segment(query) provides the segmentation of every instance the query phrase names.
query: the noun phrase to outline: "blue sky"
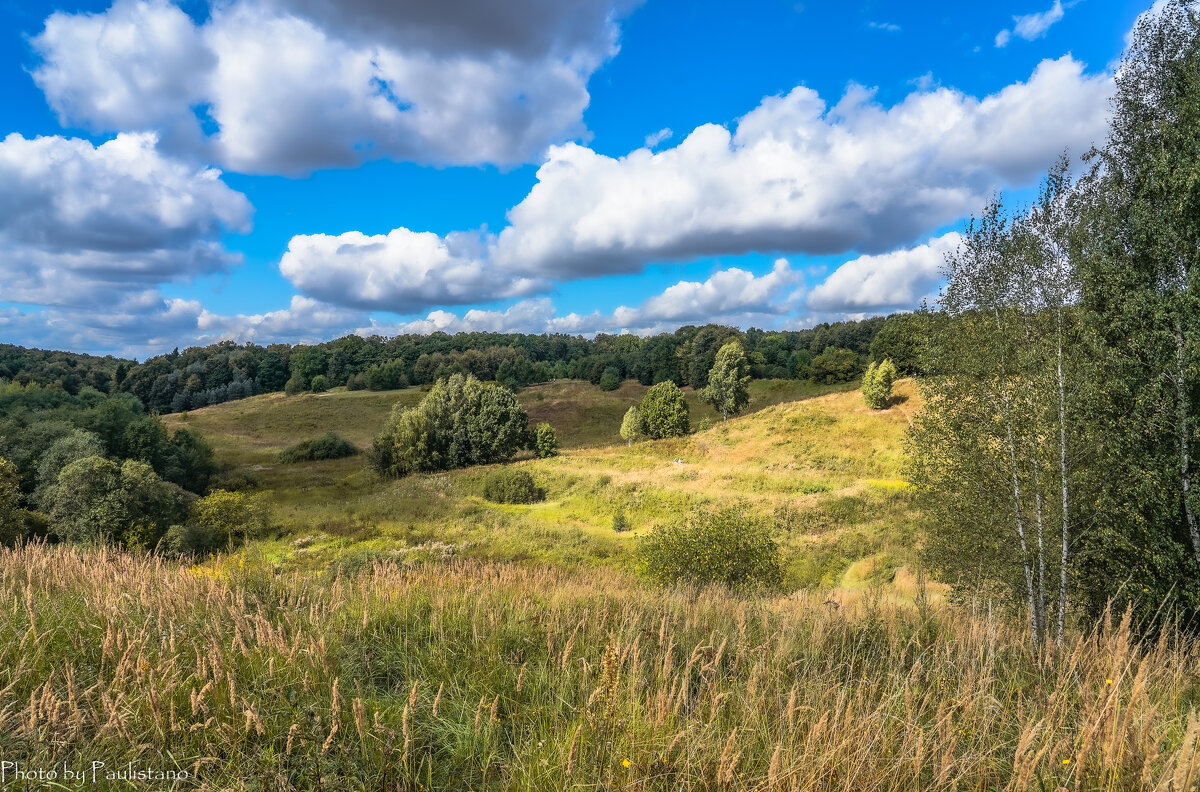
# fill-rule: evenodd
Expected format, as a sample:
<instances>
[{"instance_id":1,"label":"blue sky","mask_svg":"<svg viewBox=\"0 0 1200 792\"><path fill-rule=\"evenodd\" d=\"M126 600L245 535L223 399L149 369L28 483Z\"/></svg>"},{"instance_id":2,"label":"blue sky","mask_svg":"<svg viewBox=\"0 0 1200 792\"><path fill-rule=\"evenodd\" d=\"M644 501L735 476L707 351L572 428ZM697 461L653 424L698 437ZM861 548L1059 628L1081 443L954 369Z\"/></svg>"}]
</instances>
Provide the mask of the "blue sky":
<instances>
[{"instance_id":1,"label":"blue sky","mask_svg":"<svg viewBox=\"0 0 1200 792\"><path fill-rule=\"evenodd\" d=\"M321 340L340 335L474 329L538 332L650 332L708 321L779 329L908 308L936 292L938 265L967 216L997 189L1022 199L1059 151L1079 153L1102 140L1113 66L1144 3L1097 0L1005 3L691 2L616 0L390 3L373 0L197 0L59 4L1 1L0 86L0 342L139 356L229 338L259 342Z\"/></svg>"}]
</instances>

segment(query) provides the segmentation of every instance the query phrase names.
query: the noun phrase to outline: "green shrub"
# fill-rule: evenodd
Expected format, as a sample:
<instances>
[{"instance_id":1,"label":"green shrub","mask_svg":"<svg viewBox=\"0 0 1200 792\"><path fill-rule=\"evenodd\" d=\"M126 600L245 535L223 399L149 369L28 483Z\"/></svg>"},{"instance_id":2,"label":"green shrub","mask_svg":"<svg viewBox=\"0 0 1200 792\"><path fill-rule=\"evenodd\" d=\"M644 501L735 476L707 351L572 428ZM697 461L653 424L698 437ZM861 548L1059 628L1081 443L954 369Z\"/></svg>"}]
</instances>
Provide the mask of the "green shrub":
<instances>
[{"instance_id":1,"label":"green shrub","mask_svg":"<svg viewBox=\"0 0 1200 792\"><path fill-rule=\"evenodd\" d=\"M217 548L217 543L212 532L203 526L193 523L188 523L184 525L173 525L169 527L158 544L158 552L172 557L183 558L191 558L201 556Z\"/></svg>"},{"instance_id":2,"label":"green shrub","mask_svg":"<svg viewBox=\"0 0 1200 792\"><path fill-rule=\"evenodd\" d=\"M616 368L610 367L603 372L598 384L600 391L614 391L620 386L621 380L619 372Z\"/></svg>"},{"instance_id":3,"label":"green shrub","mask_svg":"<svg viewBox=\"0 0 1200 792\"><path fill-rule=\"evenodd\" d=\"M195 502L192 509L193 521L200 527L210 532L216 545L231 547L235 539L247 540L263 533L267 525L267 513L265 507L247 493L216 490Z\"/></svg>"},{"instance_id":4,"label":"green shrub","mask_svg":"<svg viewBox=\"0 0 1200 792\"><path fill-rule=\"evenodd\" d=\"M629 519L623 509L619 509L613 514L612 525L612 529L616 532L625 532L631 529L631 525Z\"/></svg>"},{"instance_id":5,"label":"green shrub","mask_svg":"<svg viewBox=\"0 0 1200 792\"><path fill-rule=\"evenodd\" d=\"M383 476L400 477L415 472L427 472L507 461L528 443L528 416L511 391L495 383L484 383L471 376L456 374L445 380L439 380L414 409L397 405L382 432L376 437L371 453L371 466Z\"/></svg>"},{"instance_id":6,"label":"green shrub","mask_svg":"<svg viewBox=\"0 0 1200 792\"><path fill-rule=\"evenodd\" d=\"M712 426L712 420L706 417L698 423L697 431L702 432L709 430Z\"/></svg>"},{"instance_id":7,"label":"green shrub","mask_svg":"<svg viewBox=\"0 0 1200 792\"><path fill-rule=\"evenodd\" d=\"M321 393L327 391L329 388L329 383L325 375L316 375L311 382L311 391L314 393Z\"/></svg>"},{"instance_id":8,"label":"green shrub","mask_svg":"<svg viewBox=\"0 0 1200 792\"><path fill-rule=\"evenodd\" d=\"M347 380L347 391L359 391L367 388L365 377L361 374L355 374Z\"/></svg>"},{"instance_id":9,"label":"green shrub","mask_svg":"<svg viewBox=\"0 0 1200 792\"><path fill-rule=\"evenodd\" d=\"M736 589L776 589L782 584L783 574L781 551L772 537L769 524L752 517L744 506L732 506L713 513L697 512L679 523L653 531L640 545L640 560L644 573L654 581L666 585L689 583L699 585L720 584Z\"/></svg>"},{"instance_id":10,"label":"green shrub","mask_svg":"<svg viewBox=\"0 0 1200 792\"><path fill-rule=\"evenodd\" d=\"M511 504L529 504L545 500L545 491L537 487L532 477L527 471L514 469L502 469L490 473L484 480L484 497L493 502Z\"/></svg>"},{"instance_id":11,"label":"green shrub","mask_svg":"<svg viewBox=\"0 0 1200 792\"><path fill-rule=\"evenodd\" d=\"M284 450L277 455L277 463L295 463L305 461L315 461L344 458L358 454L359 450L353 443L333 432L329 432L316 438L300 442Z\"/></svg>"},{"instance_id":12,"label":"green shrub","mask_svg":"<svg viewBox=\"0 0 1200 792\"><path fill-rule=\"evenodd\" d=\"M304 384L303 380L293 376L285 383L284 390L286 396L293 396L305 390Z\"/></svg>"},{"instance_id":13,"label":"green shrub","mask_svg":"<svg viewBox=\"0 0 1200 792\"><path fill-rule=\"evenodd\" d=\"M548 458L558 455L558 444L556 432L552 426L546 422L542 422L537 425L534 435L534 448L536 455L540 458Z\"/></svg>"},{"instance_id":14,"label":"green shrub","mask_svg":"<svg viewBox=\"0 0 1200 792\"><path fill-rule=\"evenodd\" d=\"M887 409L891 400L893 383L896 376L896 370L890 359L886 359L878 365L872 361L863 377L862 386L862 393L865 403L871 408L877 410Z\"/></svg>"}]
</instances>

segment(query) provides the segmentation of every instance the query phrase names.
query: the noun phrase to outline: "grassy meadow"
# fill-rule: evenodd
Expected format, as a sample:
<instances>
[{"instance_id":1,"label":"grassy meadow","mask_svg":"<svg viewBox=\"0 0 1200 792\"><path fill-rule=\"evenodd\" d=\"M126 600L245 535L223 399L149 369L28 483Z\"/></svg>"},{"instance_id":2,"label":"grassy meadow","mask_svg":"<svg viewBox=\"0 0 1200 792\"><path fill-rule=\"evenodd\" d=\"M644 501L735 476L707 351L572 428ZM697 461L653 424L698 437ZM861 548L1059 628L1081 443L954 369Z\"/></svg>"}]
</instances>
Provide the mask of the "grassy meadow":
<instances>
[{"instance_id":1,"label":"grassy meadow","mask_svg":"<svg viewBox=\"0 0 1200 792\"><path fill-rule=\"evenodd\" d=\"M558 433L563 453L546 461L527 456L511 463L528 471L547 492L546 502L524 506L493 504L480 497L488 466L391 481L381 480L367 469L364 456L296 464L277 464L276 455L288 445L333 430L366 450L395 404L417 404L421 390L262 396L167 417L168 426L197 429L216 446L218 460L239 477L249 477L272 509L280 535L251 548L268 562L315 570L397 556L428 558L458 555L480 559L543 562L569 566L630 566L636 537L695 508L739 500L776 525L787 552L791 588L859 589L877 580L911 597L912 507L902 480L901 437L919 398L911 381L898 383L896 405L884 413L868 410L852 386L817 386L795 381L754 381L749 414L724 422L688 390L694 424L708 418L712 427L682 439L641 442L628 447L617 434L623 414L647 389L630 381L610 393L579 381L560 381L521 390L519 396L533 423L549 421ZM624 512L632 530L619 533L612 529L616 512Z\"/></svg>"},{"instance_id":2,"label":"grassy meadow","mask_svg":"<svg viewBox=\"0 0 1200 792\"><path fill-rule=\"evenodd\" d=\"M900 381L892 408L870 412L855 389L755 381L751 413L723 423L693 402L693 420L714 419L711 427L685 438L625 445L616 434L622 414L645 390L629 382L607 394L583 382L556 382L520 392L532 420L554 423L564 449L557 458L516 460L549 492L544 504L493 505L479 495L487 467L386 482L368 472L364 456L286 465L274 460L287 445L333 430L365 449L395 403L416 404L420 390L261 396L166 418L210 439L230 481L242 481L272 507L272 533L233 553L186 564L110 550L34 545L0 551L0 755L28 768L129 767L188 774L186 780L97 781L88 788L223 790L702 790L1051 792L1195 789L1200 775L1200 646L1172 629L1139 644L1119 614L1041 655L1030 646L1026 626L989 603L951 604L915 571L918 515L903 480L901 439L920 398L911 381ZM652 587L635 571L635 539L692 508L740 501L773 524L788 563L785 591L760 595ZM613 530L617 510L627 515L633 530ZM2 789L63 788L23 782Z\"/></svg>"},{"instance_id":3,"label":"grassy meadow","mask_svg":"<svg viewBox=\"0 0 1200 792\"><path fill-rule=\"evenodd\" d=\"M651 590L619 569L575 570L481 561L377 563L350 577L286 574L237 554L190 568L145 555L34 546L0 552L0 750L31 767L107 765L189 773L185 781L133 784L142 789L369 790L912 790L1163 790L1194 790L1199 772L1200 656L1193 641L1165 631L1152 645L1135 645L1121 620L1072 637L1062 650L1041 658L1029 649L1023 626L981 609L950 609L920 597L908 608L871 596L839 608L818 592L749 600L719 591ZM131 784L99 781L88 788L129 789Z\"/></svg>"}]
</instances>

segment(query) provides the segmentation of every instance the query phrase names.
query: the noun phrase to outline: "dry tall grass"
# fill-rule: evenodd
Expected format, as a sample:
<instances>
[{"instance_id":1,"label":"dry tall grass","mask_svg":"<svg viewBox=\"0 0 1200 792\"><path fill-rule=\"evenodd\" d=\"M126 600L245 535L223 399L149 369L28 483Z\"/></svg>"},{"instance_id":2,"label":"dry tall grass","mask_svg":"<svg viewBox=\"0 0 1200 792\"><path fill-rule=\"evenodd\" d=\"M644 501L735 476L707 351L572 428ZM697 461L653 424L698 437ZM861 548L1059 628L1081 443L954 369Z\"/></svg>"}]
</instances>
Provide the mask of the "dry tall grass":
<instances>
[{"instance_id":1,"label":"dry tall grass","mask_svg":"<svg viewBox=\"0 0 1200 792\"><path fill-rule=\"evenodd\" d=\"M653 592L615 571L570 572L481 563L378 567L351 580L279 576L236 555L192 568L107 551L36 547L0 551L0 758L32 769L92 762L190 771L189 789L836 790L1194 790L1200 770L1200 654L1193 640L1171 631L1141 646L1121 619L1073 636L1061 654L1038 659L1026 643L1022 626L983 608L973 612L929 605L904 610L867 600L840 608L806 596L772 600L737 599L724 593Z\"/></svg>"}]
</instances>

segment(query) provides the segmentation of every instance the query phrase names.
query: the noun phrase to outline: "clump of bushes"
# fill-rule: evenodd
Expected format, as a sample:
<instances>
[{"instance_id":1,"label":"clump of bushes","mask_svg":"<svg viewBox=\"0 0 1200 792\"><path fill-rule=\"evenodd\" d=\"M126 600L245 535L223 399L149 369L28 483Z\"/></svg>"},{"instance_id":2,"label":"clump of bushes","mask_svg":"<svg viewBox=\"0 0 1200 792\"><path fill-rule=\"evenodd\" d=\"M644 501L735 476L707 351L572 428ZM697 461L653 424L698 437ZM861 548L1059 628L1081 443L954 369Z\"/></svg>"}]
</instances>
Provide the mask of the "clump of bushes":
<instances>
[{"instance_id":1,"label":"clump of bushes","mask_svg":"<svg viewBox=\"0 0 1200 792\"><path fill-rule=\"evenodd\" d=\"M329 432L316 438L300 442L287 448L278 454L277 459L279 463L294 463L306 461L315 461L344 458L358 454L359 450L354 444L334 432Z\"/></svg>"},{"instance_id":2,"label":"clump of bushes","mask_svg":"<svg viewBox=\"0 0 1200 792\"><path fill-rule=\"evenodd\" d=\"M383 431L376 437L371 453L371 466L383 476L400 477L413 473L447 470L478 464L490 464L509 460L529 442L528 416L511 391L501 385L455 374L445 380L439 380L416 408L407 408L397 405Z\"/></svg>"},{"instance_id":3,"label":"clump of bushes","mask_svg":"<svg viewBox=\"0 0 1200 792\"><path fill-rule=\"evenodd\" d=\"M510 504L531 504L545 499L545 490L538 487L532 477L527 471L514 469L502 469L490 473L484 480L484 497L492 502Z\"/></svg>"},{"instance_id":4,"label":"clump of bushes","mask_svg":"<svg viewBox=\"0 0 1200 792\"><path fill-rule=\"evenodd\" d=\"M896 368L888 358L878 364L871 362L863 378L862 387L862 393L865 403L871 408L877 410L887 409L891 401L893 384L897 374Z\"/></svg>"},{"instance_id":5,"label":"clump of bushes","mask_svg":"<svg viewBox=\"0 0 1200 792\"><path fill-rule=\"evenodd\" d=\"M698 585L721 584L733 589L778 589L783 581L782 553L772 536L770 525L751 515L744 506L732 506L713 512L696 512L676 524L657 529L643 539L639 548L641 568L646 575L657 583L668 585L686 583Z\"/></svg>"}]
</instances>

